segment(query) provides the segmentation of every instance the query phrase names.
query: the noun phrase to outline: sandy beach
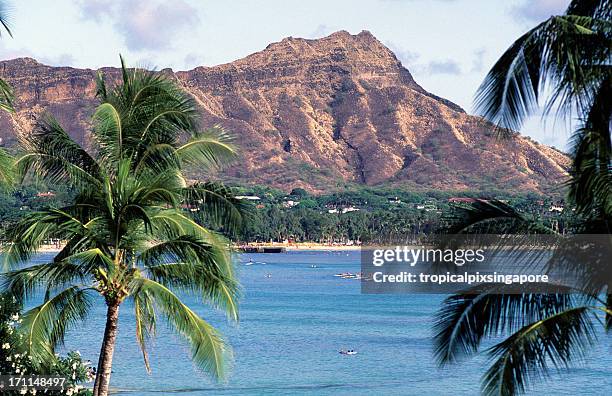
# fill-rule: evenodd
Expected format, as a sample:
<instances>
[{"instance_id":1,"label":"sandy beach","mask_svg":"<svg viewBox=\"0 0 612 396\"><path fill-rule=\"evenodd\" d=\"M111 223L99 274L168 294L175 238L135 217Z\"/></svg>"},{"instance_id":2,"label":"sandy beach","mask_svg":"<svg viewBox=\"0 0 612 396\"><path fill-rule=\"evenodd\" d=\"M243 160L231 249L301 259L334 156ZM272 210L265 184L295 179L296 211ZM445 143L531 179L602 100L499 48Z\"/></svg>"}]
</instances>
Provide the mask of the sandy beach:
<instances>
[{"instance_id":1,"label":"sandy beach","mask_svg":"<svg viewBox=\"0 0 612 396\"><path fill-rule=\"evenodd\" d=\"M251 243L244 245L234 245L234 249L241 249L246 247L259 248L281 248L287 251L355 251L360 250L360 245L325 244L310 242L302 242L300 243Z\"/></svg>"},{"instance_id":2,"label":"sandy beach","mask_svg":"<svg viewBox=\"0 0 612 396\"><path fill-rule=\"evenodd\" d=\"M306 243L289 243L285 244L281 243L261 244L249 244L248 246L283 248L287 251L358 251L362 247L358 245L334 245L304 242ZM62 244L49 244L47 245L43 245L39 250L40 253L57 253L65 246ZM233 246L234 250L239 246Z\"/></svg>"},{"instance_id":3,"label":"sandy beach","mask_svg":"<svg viewBox=\"0 0 612 396\"><path fill-rule=\"evenodd\" d=\"M361 246L359 245L334 245L311 243L296 243L283 245L288 251L356 251L360 250Z\"/></svg>"}]
</instances>

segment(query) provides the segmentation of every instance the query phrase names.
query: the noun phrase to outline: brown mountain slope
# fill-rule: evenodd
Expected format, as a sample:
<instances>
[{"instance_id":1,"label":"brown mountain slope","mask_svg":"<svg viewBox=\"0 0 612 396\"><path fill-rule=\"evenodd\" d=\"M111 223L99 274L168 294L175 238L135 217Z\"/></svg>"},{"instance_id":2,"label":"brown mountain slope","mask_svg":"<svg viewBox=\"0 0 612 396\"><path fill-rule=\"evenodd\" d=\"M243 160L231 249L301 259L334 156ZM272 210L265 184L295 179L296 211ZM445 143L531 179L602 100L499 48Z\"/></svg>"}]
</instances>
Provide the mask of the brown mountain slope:
<instances>
[{"instance_id":1,"label":"brown mountain slope","mask_svg":"<svg viewBox=\"0 0 612 396\"><path fill-rule=\"evenodd\" d=\"M555 150L519 136L507 141L499 141L491 137L491 127L479 118L466 114L459 106L427 92L417 84L393 53L367 31L354 35L341 31L321 39L313 40L289 38L270 45L264 50L228 64L174 73L175 78L194 96L201 109L203 127L218 124L233 132L242 150L241 162L226 171L226 175L247 182L270 185L283 188L303 187L316 192L339 188L351 183L399 185L414 188L433 188L447 190L492 188L546 192L555 188L566 175L567 157ZM81 142L87 143L87 124L96 104L94 79L96 71L43 65L29 58L0 62L0 75L13 86L17 94L17 114L12 117L0 115L0 133L4 144L12 144L16 132L27 132L37 117L46 110L58 117L67 130ZM118 69L104 68L107 74L117 77Z\"/></svg>"}]
</instances>

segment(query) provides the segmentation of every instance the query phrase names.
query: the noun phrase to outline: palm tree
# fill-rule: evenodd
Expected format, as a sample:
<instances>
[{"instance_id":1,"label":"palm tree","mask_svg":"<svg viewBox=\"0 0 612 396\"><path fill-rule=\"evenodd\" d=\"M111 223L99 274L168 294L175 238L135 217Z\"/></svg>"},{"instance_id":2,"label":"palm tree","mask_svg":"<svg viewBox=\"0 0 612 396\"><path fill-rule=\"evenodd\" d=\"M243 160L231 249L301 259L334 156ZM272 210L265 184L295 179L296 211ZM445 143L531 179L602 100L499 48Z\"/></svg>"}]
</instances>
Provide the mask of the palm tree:
<instances>
[{"instance_id":1,"label":"palm tree","mask_svg":"<svg viewBox=\"0 0 612 396\"><path fill-rule=\"evenodd\" d=\"M569 238L558 237L549 265L562 265L566 268L581 268L590 264L571 256L569 249L581 234L610 234L610 222L612 215L612 149L610 131L612 112L612 4L611 0L572 0L564 15L551 17L523 35L503 54L490 71L476 94L476 108L486 119L498 125L502 136L520 128L525 117L533 112L549 91L544 104L545 114L557 108L557 115L578 114L580 124L572 138L572 164L568 198L580 219L577 235ZM487 350L493 363L483 377L482 390L485 395L513 395L524 392L531 382L546 376L551 368L568 367L595 339L594 327L602 313L606 316L603 325L606 330L612 329L612 293L608 277L599 278L583 273L583 286L571 294L504 294L505 288L499 285L484 292L468 291L448 297L436 317L435 354L440 365L456 362L460 357L477 352L486 337L507 336L504 340ZM445 220L447 233L555 234L552 230L499 201L478 201L471 205L456 208ZM606 245L591 249L593 255L609 250L609 239Z\"/></svg>"},{"instance_id":2,"label":"palm tree","mask_svg":"<svg viewBox=\"0 0 612 396\"><path fill-rule=\"evenodd\" d=\"M92 137L97 150L91 154L74 142L50 115L41 120L31 134L22 138L23 155L16 161L20 174L39 176L52 183L64 183L76 191L76 199L66 207L49 209L27 215L6 235L11 242L5 250L5 265L12 270L2 275L2 287L21 300L31 299L37 291L45 292L43 303L24 314L22 329L27 339L28 353L37 361L45 361L63 341L65 333L86 317L95 301L95 294L102 296L107 312L93 395L108 395L113 355L118 329L119 310L125 300L132 300L137 338L146 367L149 371L147 345L155 330L160 315L191 344L193 361L201 368L216 378L224 378L226 363L232 352L219 332L181 301L175 291L194 294L209 304L226 312L233 321L238 319L237 299L239 290L226 240L193 220L183 207L199 207L229 232L237 229L241 220L242 206L229 189L218 183L187 183L183 173L186 166L198 166L200 171L212 170L235 157L235 149L227 135L218 128L202 132L197 129L194 101L170 79L148 71L127 69L122 58L121 83L111 89L99 74L97 95L102 100L93 117ZM17 264L28 262L48 237L60 238L68 243L51 262L14 269Z\"/></svg>"},{"instance_id":3,"label":"palm tree","mask_svg":"<svg viewBox=\"0 0 612 396\"><path fill-rule=\"evenodd\" d=\"M12 184L14 177L12 170L13 170L13 158L7 153L5 149L0 148L0 185L6 186ZM14 112L13 103L14 96L11 88L4 80L0 78L0 109L10 112ZM12 37L10 27L7 16L6 8L4 2L0 2L0 26Z\"/></svg>"}]
</instances>

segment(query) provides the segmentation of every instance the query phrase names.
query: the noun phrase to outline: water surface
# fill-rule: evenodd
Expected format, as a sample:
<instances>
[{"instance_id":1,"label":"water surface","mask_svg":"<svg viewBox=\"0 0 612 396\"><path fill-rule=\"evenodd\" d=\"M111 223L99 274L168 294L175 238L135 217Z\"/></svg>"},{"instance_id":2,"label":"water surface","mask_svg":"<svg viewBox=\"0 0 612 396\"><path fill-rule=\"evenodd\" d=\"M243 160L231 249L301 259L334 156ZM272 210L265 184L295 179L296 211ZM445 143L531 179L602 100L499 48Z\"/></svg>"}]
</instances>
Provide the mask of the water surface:
<instances>
[{"instance_id":1,"label":"water surface","mask_svg":"<svg viewBox=\"0 0 612 396\"><path fill-rule=\"evenodd\" d=\"M244 289L239 326L227 324L223 316L187 297L187 303L226 335L234 349L234 363L228 382L219 386L195 369L189 358L189 348L169 330L161 327L151 354L152 375L146 373L135 338L132 312L129 303L122 306L112 385L120 395L163 395L175 393L190 395L477 395L480 377L487 367L487 360L483 357L472 358L448 368L440 369L432 362L431 339L432 317L443 297L430 295L361 295L359 281L336 278L333 273L359 271L359 252L291 252L284 254L246 254L239 257L240 278ZM560 375L554 375L548 383L537 386L531 394L580 395L612 395L612 337L601 334L600 341L591 351L583 364ZM103 328L104 306L93 311L89 321L67 338L67 348L80 350L85 357L96 360ZM337 353L341 349L353 349L359 352L356 356L344 356ZM252 259L254 264L245 266Z\"/></svg>"}]
</instances>

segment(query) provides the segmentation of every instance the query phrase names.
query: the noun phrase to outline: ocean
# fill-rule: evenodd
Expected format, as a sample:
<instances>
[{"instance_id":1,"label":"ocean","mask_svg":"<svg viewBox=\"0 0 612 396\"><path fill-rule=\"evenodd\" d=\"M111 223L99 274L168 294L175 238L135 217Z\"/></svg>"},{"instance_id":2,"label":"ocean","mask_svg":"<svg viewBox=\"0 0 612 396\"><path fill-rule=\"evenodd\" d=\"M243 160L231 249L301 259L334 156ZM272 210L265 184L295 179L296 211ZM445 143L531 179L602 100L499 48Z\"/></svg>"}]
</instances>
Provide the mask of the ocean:
<instances>
[{"instance_id":1,"label":"ocean","mask_svg":"<svg viewBox=\"0 0 612 396\"><path fill-rule=\"evenodd\" d=\"M244 294L240 306L240 323L236 325L227 322L223 315L189 297L184 300L197 312L224 333L235 351L233 365L227 383L216 384L191 364L189 347L164 325L160 326L151 354L152 374L146 372L135 338L132 307L128 302L121 306L118 344L115 353L111 386L117 395L164 395L177 393L192 395L478 395L480 378L488 366L487 356L479 355L442 369L433 362L431 337L433 317L444 296L434 295L361 295L359 280L335 278L337 272L359 272L359 252L340 252L291 252L280 254L243 254L236 257ZM547 382L536 385L528 394L583 395L612 395L612 337L601 332L598 342L574 368L552 376ZM85 359L96 361L104 324L104 306L98 305L84 325L70 332L65 348L79 350ZM354 356L339 355L339 349L352 349L359 352Z\"/></svg>"}]
</instances>

